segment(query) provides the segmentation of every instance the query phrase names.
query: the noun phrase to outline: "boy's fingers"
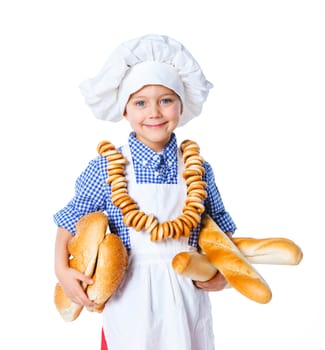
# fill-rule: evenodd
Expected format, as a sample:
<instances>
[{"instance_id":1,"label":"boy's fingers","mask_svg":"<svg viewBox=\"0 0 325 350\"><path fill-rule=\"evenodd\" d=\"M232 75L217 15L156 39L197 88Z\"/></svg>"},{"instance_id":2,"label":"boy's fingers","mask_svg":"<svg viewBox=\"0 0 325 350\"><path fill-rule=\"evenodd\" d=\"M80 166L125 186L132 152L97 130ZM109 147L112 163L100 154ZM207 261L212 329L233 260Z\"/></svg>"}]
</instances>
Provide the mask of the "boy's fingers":
<instances>
[{"instance_id":1,"label":"boy's fingers","mask_svg":"<svg viewBox=\"0 0 325 350\"><path fill-rule=\"evenodd\" d=\"M75 276L77 280L78 279L82 284L90 285L88 284L93 284L93 282L92 278L88 277L81 273L77 271L77 275Z\"/></svg>"},{"instance_id":2,"label":"boy's fingers","mask_svg":"<svg viewBox=\"0 0 325 350\"><path fill-rule=\"evenodd\" d=\"M83 279L82 282L88 285L93 284L93 280L91 278L84 276L83 275Z\"/></svg>"}]
</instances>

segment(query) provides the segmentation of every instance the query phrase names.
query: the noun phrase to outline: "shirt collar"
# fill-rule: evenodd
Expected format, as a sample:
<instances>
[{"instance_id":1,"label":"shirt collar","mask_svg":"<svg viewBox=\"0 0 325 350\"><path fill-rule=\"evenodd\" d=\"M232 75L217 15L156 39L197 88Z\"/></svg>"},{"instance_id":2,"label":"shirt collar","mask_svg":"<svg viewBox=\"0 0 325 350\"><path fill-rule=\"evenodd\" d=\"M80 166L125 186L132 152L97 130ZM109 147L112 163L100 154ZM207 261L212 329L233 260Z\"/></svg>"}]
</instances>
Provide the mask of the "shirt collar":
<instances>
[{"instance_id":1,"label":"shirt collar","mask_svg":"<svg viewBox=\"0 0 325 350\"><path fill-rule=\"evenodd\" d=\"M150 167L157 168L161 165L162 159L165 166L169 168L177 164L177 142L176 135L173 133L170 140L161 153L154 152L154 151L140 141L135 137L135 132L131 132L129 136L129 144L133 160L133 161L138 163L145 167Z\"/></svg>"}]
</instances>

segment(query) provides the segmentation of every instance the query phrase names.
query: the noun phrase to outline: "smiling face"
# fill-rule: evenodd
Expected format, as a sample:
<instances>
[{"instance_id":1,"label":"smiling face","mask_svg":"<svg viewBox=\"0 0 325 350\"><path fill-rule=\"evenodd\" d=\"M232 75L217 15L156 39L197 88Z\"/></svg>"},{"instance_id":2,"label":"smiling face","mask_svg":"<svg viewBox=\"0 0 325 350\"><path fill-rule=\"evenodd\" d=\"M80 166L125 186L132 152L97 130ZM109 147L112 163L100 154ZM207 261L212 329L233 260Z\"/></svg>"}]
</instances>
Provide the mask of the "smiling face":
<instances>
[{"instance_id":1,"label":"smiling face","mask_svg":"<svg viewBox=\"0 0 325 350\"><path fill-rule=\"evenodd\" d=\"M131 95L125 109L124 116L129 122L136 135L136 138L156 152L161 152L168 142L173 132L177 126L182 113L182 104L180 99L175 92L161 85L147 85Z\"/></svg>"}]
</instances>

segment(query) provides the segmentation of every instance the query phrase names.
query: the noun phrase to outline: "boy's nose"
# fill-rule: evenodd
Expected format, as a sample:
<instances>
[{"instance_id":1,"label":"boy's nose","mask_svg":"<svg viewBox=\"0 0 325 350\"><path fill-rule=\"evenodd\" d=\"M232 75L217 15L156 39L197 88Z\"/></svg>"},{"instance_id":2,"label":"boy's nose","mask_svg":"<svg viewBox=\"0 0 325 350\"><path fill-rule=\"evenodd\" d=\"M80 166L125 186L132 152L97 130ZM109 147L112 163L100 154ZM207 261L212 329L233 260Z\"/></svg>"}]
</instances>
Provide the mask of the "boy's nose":
<instances>
[{"instance_id":1,"label":"boy's nose","mask_svg":"<svg viewBox=\"0 0 325 350\"><path fill-rule=\"evenodd\" d=\"M155 117L161 117L162 114L161 113L160 106L158 105L152 105L150 112L151 117L157 118Z\"/></svg>"}]
</instances>

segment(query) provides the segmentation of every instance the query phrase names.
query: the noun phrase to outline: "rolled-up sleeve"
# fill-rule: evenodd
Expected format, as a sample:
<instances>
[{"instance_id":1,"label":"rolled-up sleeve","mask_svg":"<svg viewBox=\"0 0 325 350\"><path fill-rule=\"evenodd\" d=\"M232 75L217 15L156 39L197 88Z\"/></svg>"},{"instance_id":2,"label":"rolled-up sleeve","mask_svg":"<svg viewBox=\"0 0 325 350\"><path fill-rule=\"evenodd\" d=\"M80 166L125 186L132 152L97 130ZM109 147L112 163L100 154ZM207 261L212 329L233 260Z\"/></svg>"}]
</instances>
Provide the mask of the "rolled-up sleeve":
<instances>
[{"instance_id":1,"label":"rolled-up sleeve","mask_svg":"<svg viewBox=\"0 0 325 350\"><path fill-rule=\"evenodd\" d=\"M77 221L83 216L92 212L105 210L105 206L107 194L107 188L105 178L104 179L106 168L105 159L102 157L98 157L90 162L85 170L81 174L76 181L75 188L75 195L68 204L54 215L54 221L58 227L63 227L73 234L75 234L76 226Z\"/></svg>"}]
</instances>

